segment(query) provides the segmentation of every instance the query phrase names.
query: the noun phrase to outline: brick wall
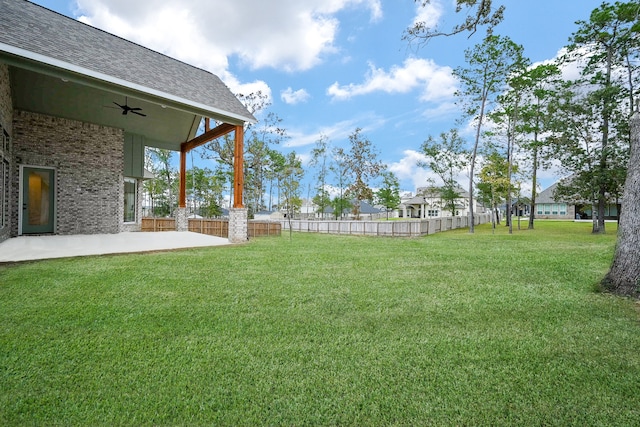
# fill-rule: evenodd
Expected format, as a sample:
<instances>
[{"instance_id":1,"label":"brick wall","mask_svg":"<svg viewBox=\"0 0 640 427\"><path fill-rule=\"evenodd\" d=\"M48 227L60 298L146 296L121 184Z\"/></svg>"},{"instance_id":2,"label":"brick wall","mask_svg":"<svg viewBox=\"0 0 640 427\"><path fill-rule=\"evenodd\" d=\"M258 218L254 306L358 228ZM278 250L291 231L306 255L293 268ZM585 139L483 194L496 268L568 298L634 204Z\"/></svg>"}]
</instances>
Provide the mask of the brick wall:
<instances>
[{"instance_id":1,"label":"brick wall","mask_svg":"<svg viewBox=\"0 0 640 427\"><path fill-rule=\"evenodd\" d=\"M247 208L231 208L229 211L229 227L228 236L230 243L240 243L248 241L248 225L247 216L248 212Z\"/></svg>"},{"instance_id":2,"label":"brick wall","mask_svg":"<svg viewBox=\"0 0 640 427\"><path fill-rule=\"evenodd\" d=\"M8 66L0 63L0 124L3 129L7 131L10 137L13 133L12 129L13 115L12 101ZM12 219L10 215L6 219L7 225L3 227L0 227L0 243L10 237ZM8 202L10 207L12 202L11 192L7 190ZM9 152L4 154L11 160L10 149ZM14 170L10 162L9 167L9 171ZM3 187L0 191L6 191Z\"/></svg>"},{"instance_id":3,"label":"brick wall","mask_svg":"<svg viewBox=\"0 0 640 427\"><path fill-rule=\"evenodd\" d=\"M0 63L0 122L5 129L11 130L12 119L13 113L11 92L8 66Z\"/></svg>"},{"instance_id":4,"label":"brick wall","mask_svg":"<svg viewBox=\"0 0 640 427\"><path fill-rule=\"evenodd\" d=\"M124 165L124 134L122 130L15 110L13 125L13 153L17 163L14 167L13 188L15 201L18 195L18 178L20 165L51 167L56 170L56 234L80 234L117 233L121 230L124 211L123 169ZM16 220L11 232L13 236L18 235L18 225ZM14 216L17 220L17 203L14 203Z\"/></svg>"}]
</instances>

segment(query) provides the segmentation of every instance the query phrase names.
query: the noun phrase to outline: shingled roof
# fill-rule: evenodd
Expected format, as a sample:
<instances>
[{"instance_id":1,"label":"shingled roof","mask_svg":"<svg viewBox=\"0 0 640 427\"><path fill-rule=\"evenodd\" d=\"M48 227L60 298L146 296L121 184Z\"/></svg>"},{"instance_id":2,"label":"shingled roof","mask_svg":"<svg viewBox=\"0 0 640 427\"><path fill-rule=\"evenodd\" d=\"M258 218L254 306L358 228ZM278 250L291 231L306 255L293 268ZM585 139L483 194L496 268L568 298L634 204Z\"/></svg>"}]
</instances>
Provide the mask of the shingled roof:
<instances>
[{"instance_id":1,"label":"shingled roof","mask_svg":"<svg viewBox=\"0 0 640 427\"><path fill-rule=\"evenodd\" d=\"M254 118L216 75L141 46L24 0L0 0L0 58L4 57L35 64L43 64L48 67L88 78L94 81L130 89L195 109L210 117L219 117L238 124L242 122L254 122Z\"/></svg>"}]
</instances>

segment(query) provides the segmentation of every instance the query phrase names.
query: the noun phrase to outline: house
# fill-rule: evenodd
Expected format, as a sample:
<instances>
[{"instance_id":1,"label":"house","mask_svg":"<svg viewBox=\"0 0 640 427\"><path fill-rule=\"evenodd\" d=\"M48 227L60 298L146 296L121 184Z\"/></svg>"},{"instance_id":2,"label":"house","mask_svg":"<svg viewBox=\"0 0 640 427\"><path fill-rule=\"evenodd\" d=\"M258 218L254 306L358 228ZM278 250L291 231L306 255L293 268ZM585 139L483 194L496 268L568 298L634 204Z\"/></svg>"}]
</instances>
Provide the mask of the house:
<instances>
[{"instance_id":1,"label":"house","mask_svg":"<svg viewBox=\"0 0 640 427\"><path fill-rule=\"evenodd\" d=\"M284 212L278 211L261 210L261 211L254 213L254 219L257 220L265 221L274 220L280 220L286 217L286 215Z\"/></svg>"},{"instance_id":2,"label":"house","mask_svg":"<svg viewBox=\"0 0 640 427\"><path fill-rule=\"evenodd\" d=\"M382 212L380 209L373 206L369 203L365 201L359 201L359 220L368 219L374 219L374 217L379 216ZM356 219L356 217L353 213L353 206L343 210L342 215L339 219ZM327 206L324 210L324 214L332 218L335 218L335 212L333 206ZM351 201L352 206L357 203L356 199Z\"/></svg>"},{"instance_id":3,"label":"house","mask_svg":"<svg viewBox=\"0 0 640 427\"><path fill-rule=\"evenodd\" d=\"M535 217L539 219L576 219L576 205L567 202L555 200L555 192L559 182L557 182L546 189L542 191L536 196L535 211Z\"/></svg>"},{"instance_id":4,"label":"house","mask_svg":"<svg viewBox=\"0 0 640 427\"><path fill-rule=\"evenodd\" d=\"M559 199L556 198L556 188L563 182L562 180L555 183L537 195L535 206L535 217L541 219L566 219L570 220L577 219L592 219L592 207L591 202L578 199L573 200ZM620 203L610 203L605 206L605 219L617 219L620 211Z\"/></svg>"},{"instance_id":5,"label":"house","mask_svg":"<svg viewBox=\"0 0 640 427\"><path fill-rule=\"evenodd\" d=\"M425 219L435 217L451 217L452 213L447 207L445 202L441 197L440 189L437 187L421 187L417 189L415 197L411 194L404 197L398 209L398 216L401 218L414 218ZM469 216L469 193L458 186L459 198L455 199L456 216ZM485 213L485 208L474 199L474 214Z\"/></svg>"},{"instance_id":6,"label":"house","mask_svg":"<svg viewBox=\"0 0 640 427\"><path fill-rule=\"evenodd\" d=\"M144 147L156 147L180 152L180 189L177 227L179 231L187 229L185 178L187 152L217 137L231 133L235 135L234 201L230 216L231 241L246 241L247 212L242 202L243 129L246 122L256 122L254 118L217 76L24 0L0 0L0 242L14 236L34 234L81 234L114 233L139 230L141 224ZM204 120L206 132L196 137L196 131Z\"/></svg>"}]
</instances>

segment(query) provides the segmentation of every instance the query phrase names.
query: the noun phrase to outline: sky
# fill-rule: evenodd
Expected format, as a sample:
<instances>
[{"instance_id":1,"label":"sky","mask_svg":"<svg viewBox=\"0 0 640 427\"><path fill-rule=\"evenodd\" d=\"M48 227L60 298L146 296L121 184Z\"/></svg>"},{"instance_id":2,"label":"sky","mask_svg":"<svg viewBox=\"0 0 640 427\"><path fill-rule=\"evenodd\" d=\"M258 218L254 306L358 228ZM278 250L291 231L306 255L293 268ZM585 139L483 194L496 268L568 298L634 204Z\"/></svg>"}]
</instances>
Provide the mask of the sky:
<instances>
[{"instance_id":1,"label":"sky","mask_svg":"<svg viewBox=\"0 0 640 427\"><path fill-rule=\"evenodd\" d=\"M272 103L266 111L277 114L289 137L278 147L285 153L295 150L305 165L316 142L324 134L332 147L348 147L348 137L358 128L374 147L380 160L399 178L401 190L415 192L416 188L426 186L434 174L416 164L421 158L420 147L427 138L458 127L469 144L474 140L469 128L456 123L460 116L454 94L459 85L452 73L453 69L465 65L464 51L481 42L483 32L434 39L423 45L411 44L402 39L404 31L418 19L448 30L465 16L455 13L455 0L432 0L426 8L411 0L163 0L143 1L121 0L31 0L38 4L218 75L234 93L246 94L260 90ZM534 63L552 60L567 43L579 20L588 20L591 11L601 5L602 0L493 0L506 6L505 19L494 32L524 46L524 54ZM540 191L554 182L563 174L556 169L540 172ZM201 160L195 155L196 166L212 168L211 160ZM311 174L307 174L305 184L313 183ZM462 186L468 178L460 176Z\"/></svg>"}]
</instances>

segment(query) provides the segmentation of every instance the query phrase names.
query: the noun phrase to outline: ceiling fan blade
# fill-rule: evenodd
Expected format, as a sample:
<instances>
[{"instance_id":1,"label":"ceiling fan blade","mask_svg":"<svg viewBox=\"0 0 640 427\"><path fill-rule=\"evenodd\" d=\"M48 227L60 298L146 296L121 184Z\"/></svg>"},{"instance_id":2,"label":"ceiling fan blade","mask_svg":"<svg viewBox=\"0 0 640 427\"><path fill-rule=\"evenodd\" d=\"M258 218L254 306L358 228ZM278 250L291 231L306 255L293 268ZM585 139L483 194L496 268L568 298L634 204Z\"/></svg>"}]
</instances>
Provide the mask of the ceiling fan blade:
<instances>
[{"instance_id":1,"label":"ceiling fan blade","mask_svg":"<svg viewBox=\"0 0 640 427\"><path fill-rule=\"evenodd\" d=\"M142 109L141 107L132 107L128 106L128 99L129 98L125 97L125 104L123 105L117 103L117 102L113 101L113 103L121 109L122 109L122 115L126 115L130 112L131 112L140 116L146 117L146 114L141 113ZM116 108L114 107L108 107L111 108Z\"/></svg>"}]
</instances>

